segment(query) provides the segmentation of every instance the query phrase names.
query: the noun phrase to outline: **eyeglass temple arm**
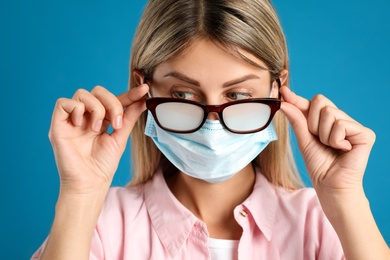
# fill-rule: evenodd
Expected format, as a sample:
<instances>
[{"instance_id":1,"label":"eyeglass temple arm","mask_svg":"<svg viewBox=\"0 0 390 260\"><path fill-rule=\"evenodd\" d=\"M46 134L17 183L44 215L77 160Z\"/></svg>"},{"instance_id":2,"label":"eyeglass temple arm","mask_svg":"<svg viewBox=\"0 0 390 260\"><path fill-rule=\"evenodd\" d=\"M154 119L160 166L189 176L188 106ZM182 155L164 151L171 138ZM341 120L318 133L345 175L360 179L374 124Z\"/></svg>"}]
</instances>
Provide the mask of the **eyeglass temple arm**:
<instances>
[{"instance_id":1,"label":"eyeglass temple arm","mask_svg":"<svg viewBox=\"0 0 390 260\"><path fill-rule=\"evenodd\" d=\"M280 91L281 86L281 82L280 78L277 78L275 79L278 85L278 98L280 101L282 97Z\"/></svg>"}]
</instances>

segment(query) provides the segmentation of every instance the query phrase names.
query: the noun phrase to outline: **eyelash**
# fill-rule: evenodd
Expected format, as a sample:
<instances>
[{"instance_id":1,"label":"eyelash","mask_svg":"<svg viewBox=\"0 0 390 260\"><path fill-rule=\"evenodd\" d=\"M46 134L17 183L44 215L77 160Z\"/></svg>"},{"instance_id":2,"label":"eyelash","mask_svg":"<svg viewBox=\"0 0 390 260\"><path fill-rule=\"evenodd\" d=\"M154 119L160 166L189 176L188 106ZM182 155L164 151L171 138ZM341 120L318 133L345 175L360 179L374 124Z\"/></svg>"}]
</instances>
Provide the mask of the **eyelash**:
<instances>
[{"instance_id":1,"label":"eyelash","mask_svg":"<svg viewBox=\"0 0 390 260\"><path fill-rule=\"evenodd\" d=\"M232 100L238 100L251 98L253 96L249 93L245 92L228 92L226 96ZM242 98L237 98L238 95L245 96ZM232 94L236 96L234 98L230 95Z\"/></svg>"},{"instance_id":2,"label":"eyelash","mask_svg":"<svg viewBox=\"0 0 390 260\"><path fill-rule=\"evenodd\" d=\"M197 95L196 94L186 91L171 91L170 94L172 98L185 99L191 99L189 98L181 97L179 96L184 94L185 95L189 94L195 96L193 95Z\"/></svg>"},{"instance_id":3,"label":"eyelash","mask_svg":"<svg viewBox=\"0 0 390 260\"><path fill-rule=\"evenodd\" d=\"M173 98L183 99L188 100L192 100L200 102L202 102L202 97L199 95L195 93L187 91L182 91L177 90L173 91L170 91L170 96ZM225 95L226 99L229 101L233 101L238 100L247 99L252 97L251 93L245 92L227 92ZM241 97L241 98L239 97L240 95ZM190 98L189 96L190 94Z\"/></svg>"}]
</instances>

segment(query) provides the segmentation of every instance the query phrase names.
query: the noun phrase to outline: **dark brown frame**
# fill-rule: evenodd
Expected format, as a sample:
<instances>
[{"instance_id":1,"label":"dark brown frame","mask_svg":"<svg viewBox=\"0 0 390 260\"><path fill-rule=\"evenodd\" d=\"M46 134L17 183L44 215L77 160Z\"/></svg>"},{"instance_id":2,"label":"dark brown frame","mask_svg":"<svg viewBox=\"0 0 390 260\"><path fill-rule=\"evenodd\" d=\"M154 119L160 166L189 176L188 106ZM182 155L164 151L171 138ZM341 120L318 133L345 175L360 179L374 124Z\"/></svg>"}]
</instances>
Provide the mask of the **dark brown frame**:
<instances>
[{"instance_id":1,"label":"dark brown frame","mask_svg":"<svg viewBox=\"0 0 390 260\"><path fill-rule=\"evenodd\" d=\"M151 112L158 126L163 129L175 133L179 133L183 134L195 132L201 128L206 120L209 113L214 112L218 114L221 124L229 131L233 133L240 134L248 134L258 132L265 129L271 122L275 114L280 108L281 103L280 98L280 91L279 94L279 98L257 98L240 100L229 102L219 105L205 105L194 101L175 98L156 97L150 98L146 100L146 105L147 109ZM265 104L269 106L271 110L270 116L267 122L263 127L250 131L236 131L229 128L225 123L223 117L223 110L227 107L237 104L241 104L244 103L260 103ZM203 109L204 113L203 119L197 128L187 131L179 131L167 128L162 126L157 118L155 110L158 105L164 103L185 103L194 105L199 107ZM280 87L280 80L276 79L279 89Z\"/></svg>"}]
</instances>

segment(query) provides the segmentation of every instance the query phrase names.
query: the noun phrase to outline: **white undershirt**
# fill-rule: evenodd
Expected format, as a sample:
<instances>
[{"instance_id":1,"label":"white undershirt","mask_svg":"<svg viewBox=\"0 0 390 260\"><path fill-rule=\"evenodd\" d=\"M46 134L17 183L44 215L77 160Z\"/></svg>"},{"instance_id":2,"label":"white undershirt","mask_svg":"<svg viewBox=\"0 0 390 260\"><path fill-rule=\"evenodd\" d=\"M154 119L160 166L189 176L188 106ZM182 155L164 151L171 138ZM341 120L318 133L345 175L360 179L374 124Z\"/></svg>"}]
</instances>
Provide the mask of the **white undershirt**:
<instances>
[{"instance_id":1,"label":"white undershirt","mask_svg":"<svg viewBox=\"0 0 390 260\"><path fill-rule=\"evenodd\" d=\"M219 239L209 238L209 242L208 242L212 260L237 260L238 258L238 250L239 240L229 240Z\"/></svg>"}]
</instances>

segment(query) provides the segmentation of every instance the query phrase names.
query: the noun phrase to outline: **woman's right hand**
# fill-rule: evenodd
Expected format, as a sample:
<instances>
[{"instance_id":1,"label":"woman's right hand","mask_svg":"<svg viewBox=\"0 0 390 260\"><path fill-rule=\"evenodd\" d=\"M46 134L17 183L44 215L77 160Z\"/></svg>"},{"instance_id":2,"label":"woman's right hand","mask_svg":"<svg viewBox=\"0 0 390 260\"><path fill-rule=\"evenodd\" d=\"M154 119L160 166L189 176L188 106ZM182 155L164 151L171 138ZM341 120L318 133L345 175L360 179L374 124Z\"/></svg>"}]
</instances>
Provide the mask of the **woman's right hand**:
<instances>
[{"instance_id":1,"label":"woman's right hand","mask_svg":"<svg viewBox=\"0 0 390 260\"><path fill-rule=\"evenodd\" d=\"M86 195L95 193L108 188L111 182L127 143L127 141L135 123L142 112L146 109L144 97L148 90L148 86L144 84L116 97L103 87L97 86L91 92L81 89L76 92L72 99L60 98L57 102L53 114L49 137L53 148L60 177L61 191L75 195ZM107 132L110 124L114 129L112 133Z\"/></svg>"}]
</instances>

